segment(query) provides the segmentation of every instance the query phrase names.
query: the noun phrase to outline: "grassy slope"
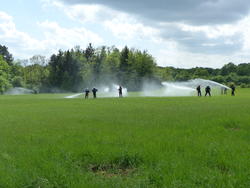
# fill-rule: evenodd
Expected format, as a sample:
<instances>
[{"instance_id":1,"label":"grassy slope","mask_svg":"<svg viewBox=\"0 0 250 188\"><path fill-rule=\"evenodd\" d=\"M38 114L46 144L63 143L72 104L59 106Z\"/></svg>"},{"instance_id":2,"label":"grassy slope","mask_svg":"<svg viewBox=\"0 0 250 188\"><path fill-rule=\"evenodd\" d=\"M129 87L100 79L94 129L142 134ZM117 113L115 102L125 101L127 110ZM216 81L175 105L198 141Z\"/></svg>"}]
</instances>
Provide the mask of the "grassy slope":
<instances>
[{"instance_id":1,"label":"grassy slope","mask_svg":"<svg viewBox=\"0 0 250 188\"><path fill-rule=\"evenodd\" d=\"M63 99L60 95L0 96L0 187L130 187L250 187L250 90L244 89L236 97L222 96L207 98L188 97L170 98L122 98L89 100L77 99ZM114 175L116 170L101 175L90 170L91 166L97 165L109 166L110 164L121 165L134 169L133 173Z\"/></svg>"}]
</instances>

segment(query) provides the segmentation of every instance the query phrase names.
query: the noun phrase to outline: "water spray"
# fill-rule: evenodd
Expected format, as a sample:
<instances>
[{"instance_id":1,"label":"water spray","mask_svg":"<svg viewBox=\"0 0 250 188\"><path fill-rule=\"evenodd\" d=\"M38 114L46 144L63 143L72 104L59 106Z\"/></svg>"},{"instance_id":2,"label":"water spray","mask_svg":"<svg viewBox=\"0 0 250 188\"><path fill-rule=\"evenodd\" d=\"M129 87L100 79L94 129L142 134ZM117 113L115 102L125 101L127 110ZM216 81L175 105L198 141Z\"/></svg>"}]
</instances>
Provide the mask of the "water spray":
<instances>
[{"instance_id":1,"label":"water spray","mask_svg":"<svg viewBox=\"0 0 250 188\"><path fill-rule=\"evenodd\" d=\"M139 96L147 96L158 97L173 96L171 97L178 96L196 96L197 94L196 88L200 85L203 91L208 85L212 90L212 95L217 95L220 93L221 89L231 89L227 86L214 81L202 79L194 79L192 80L180 82L162 82L161 85L154 83L146 82L143 84L143 88ZM111 84L108 86L102 85L98 87L98 97L102 98L107 97L119 97L119 91L118 93L119 85L115 84ZM82 94L80 93L65 97L66 98L76 98L78 97ZM123 88L123 96L128 96L128 93L127 88Z\"/></svg>"},{"instance_id":2,"label":"water spray","mask_svg":"<svg viewBox=\"0 0 250 188\"><path fill-rule=\"evenodd\" d=\"M35 91L30 89L19 87L16 87L12 88L8 90L5 92L4 93L4 94L9 95L21 95L30 94L34 94L35 92Z\"/></svg>"},{"instance_id":3,"label":"water spray","mask_svg":"<svg viewBox=\"0 0 250 188\"><path fill-rule=\"evenodd\" d=\"M203 89L209 85L212 89L212 93L214 94L218 94L221 89L231 89L225 85L219 83L214 81L202 79L194 79L192 80L180 82L162 82L162 87L157 86L154 84L145 82L143 88L141 95L142 96L153 96L157 97L172 96L195 96L196 94L196 87L200 85Z\"/></svg>"},{"instance_id":4,"label":"water spray","mask_svg":"<svg viewBox=\"0 0 250 188\"><path fill-rule=\"evenodd\" d=\"M71 99L79 97L81 94L82 93L77 93L79 94L76 94L64 97L64 98Z\"/></svg>"},{"instance_id":5,"label":"water spray","mask_svg":"<svg viewBox=\"0 0 250 188\"><path fill-rule=\"evenodd\" d=\"M116 84L112 84L109 86L101 86L99 90L100 92L100 97L119 97L119 93L118 90L120 86ZM127 88L122 87L123 91L122 89L123 93L123 96L128 96L128 93Z\"/></svg>"}]
</instances>

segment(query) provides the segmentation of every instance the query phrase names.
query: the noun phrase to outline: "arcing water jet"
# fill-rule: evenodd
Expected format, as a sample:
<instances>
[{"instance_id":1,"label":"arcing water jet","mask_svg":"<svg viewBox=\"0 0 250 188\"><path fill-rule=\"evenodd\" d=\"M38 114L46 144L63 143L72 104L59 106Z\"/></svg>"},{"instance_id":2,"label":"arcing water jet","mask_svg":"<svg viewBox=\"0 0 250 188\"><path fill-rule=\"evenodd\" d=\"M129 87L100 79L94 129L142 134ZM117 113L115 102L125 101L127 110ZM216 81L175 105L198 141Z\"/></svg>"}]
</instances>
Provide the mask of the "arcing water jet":
<instances>
[{"instance_id":1,"label":"arcing water jet","mask_svg":"<svg viewBox=\"0 0 250 188\"><path fill-rule=\"evenodd\" d=\"M210 86L212 90L212 95L217 94L219 94L221 89L231 89L225 85L209 80L201 79L200 79L194 79L192 80L180 82L162 82L162 87L157 86L151 83L145 83L142 91L141 96L153 96L157 97L172 96L195 96L196 94L196 87L200 85L203 90L206 86Z\"/></svg>"}]
</instances>

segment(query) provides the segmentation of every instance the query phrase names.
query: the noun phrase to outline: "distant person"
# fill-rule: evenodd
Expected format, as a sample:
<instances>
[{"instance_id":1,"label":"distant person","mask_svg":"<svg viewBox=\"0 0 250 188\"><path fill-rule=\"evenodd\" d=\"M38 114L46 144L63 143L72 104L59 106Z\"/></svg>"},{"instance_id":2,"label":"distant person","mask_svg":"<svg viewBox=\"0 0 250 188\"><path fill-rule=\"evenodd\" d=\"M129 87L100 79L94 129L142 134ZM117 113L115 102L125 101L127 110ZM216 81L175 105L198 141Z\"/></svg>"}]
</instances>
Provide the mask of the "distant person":
<instances>
[{"instance_id":1,"label":"distant person","mask_svg":"<svg viewBox=\"0 0 250 188\"><path fill-rule=\"evenodd\" d=\"M118 89L119 93L119 97L122 97L122 87L120 85Z\"/></svg>"},{"instance_id":2,"label":"distant person","mask_svg":"<svg viewBox=\"0 0 250 188\"><path fill-rule=\"evenodd\" d=\"M88 99L89 94L90 90L87 88L84 90L85 94L85 99Z\"/></svg>"},{"instance_id":3,"label":"distant person","mask_svg":"<svg viewBox=\"0 0 250 188\"><path fill-rule=\"evenodd\" d=\"M200 85L196 88L198 95L198 96L202 96L201 91L201 86Z\"/></svg>"},{"instance_id":4,"label":"distant person","mask_svg":"<svg viewBox=\"0 0 250 188\"><path fill-rule=\"evenodd\" d=\"M99 89L93 88L93 90L92 88L93 98L96 98L96 94L98 90Z\"/></svg>"},{"instance_id":5,"label":"distant person","mask_svg":"<svg viewBox=\"0 0 250 188\"><path fill-rule=\"evenodd\" d=\"M235 96L235 89L236 89L234 85L231 85L231 96Z\"/></svg>"},{"instance_id":6,"label":"distant person","mask_svg":"<svg viewBox=\"0 0 250 188\"><path fill-rule=\"evenodd\" d=\"M207 96L207 95L211 96L211 90L210 86L207 86L205 89L205 96Z\"/></svg>"}]
</instances>

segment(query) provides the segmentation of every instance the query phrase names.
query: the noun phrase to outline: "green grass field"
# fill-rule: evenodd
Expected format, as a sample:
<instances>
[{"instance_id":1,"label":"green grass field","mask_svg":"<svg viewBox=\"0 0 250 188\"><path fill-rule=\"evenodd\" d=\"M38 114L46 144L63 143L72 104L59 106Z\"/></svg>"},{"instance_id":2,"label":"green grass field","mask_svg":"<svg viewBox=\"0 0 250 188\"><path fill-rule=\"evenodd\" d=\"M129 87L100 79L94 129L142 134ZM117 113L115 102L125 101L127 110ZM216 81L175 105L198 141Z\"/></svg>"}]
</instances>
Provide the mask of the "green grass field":
<instances>
[{"instance_id":1,"label":"green grass field","mask_svg":"<svg viewBox=\"0 0 250 188\"><path fill-rule=\"evenodd\" d=\"M157 187L184 188L201 187L250 188L250 89L243 89L238 92L236 97L227 96L205 97L200 98L196 97L142 98L137 97L125 98L102 98L85 100L81 98L73 99L64 99L62 95L35 95L13 96L0 96L0 188L19 187L33 188L72 187L112 187L116 188L123 187Z\"/></svg>"}]
</instances>

